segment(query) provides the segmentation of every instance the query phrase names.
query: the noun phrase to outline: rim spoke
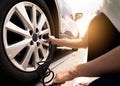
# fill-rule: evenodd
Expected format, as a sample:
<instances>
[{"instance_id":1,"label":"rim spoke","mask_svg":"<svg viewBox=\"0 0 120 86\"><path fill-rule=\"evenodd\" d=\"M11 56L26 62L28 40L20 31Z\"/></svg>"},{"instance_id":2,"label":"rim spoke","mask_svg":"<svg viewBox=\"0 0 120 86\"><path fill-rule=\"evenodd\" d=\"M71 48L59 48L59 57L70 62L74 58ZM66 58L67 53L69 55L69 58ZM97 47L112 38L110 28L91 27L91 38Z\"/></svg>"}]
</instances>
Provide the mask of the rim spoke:
<instances>
[{"instance_id":1,"label":"rim spoke","mask_svg":"<svg viewBox=\"0 0 120 86\"><path fill-rule=\"evenodd\" d=\"M27 13L26 9L24 5L24 3L18 3L20 4L16 5L16 11L24 23L24 25L25 25L27 29L33 29L32 24Z\"/></svg>"},{"instance_id":2,"label":"rim spoke","mask_svg":"<svg viewBox=\"0 0 120 86\"><path fill-rule=\"evenodd\" d=\"M28 39L24 40L15 44L13 44L9 46L7 46L6 50L11 60L12 59L23 49L23 48L27 46L30 41L31 40L26 40ZM14 52L13 53L13 51L14 51Z\"/></svg>"},{"instance_id":3,"label":"rim spoke","mask_svg":"<svg viewBox=\"0 0 120 86\"><path fill-rule=\"evenodd\" d=\"M45 39L42 39L40 40L41 44L42 44L48 47L49 46L49 42Z\"/></svg>"},{"instance_id":4,"label":"rim spoke","mask_svg":"<svg viewBox=\"0 0 120 86\"><path fill-rule=\"evenodd\" d=\"M22 66L25 70L26 69L28 65L30 60L35 48L34 46L35 45L31 46L27 53L27 54L22 64Z\"/></svg>"},{"instance_id":5,"label":"rim spoke","mask_svg":"<svg viewBox=\"0 0 120 86\"><path fill-rule=\"evenodd\" d=\"M31 12L32 16L32 20L34 27L35 28L36 28L37 22L37 15L36 8L33 4L32 10L32 14Z\"/></svg>"},{"instance_id":6,"label":"rim spoke","mask_svg":"<svg viewBox=\"0 0 120 86\"><path fill-rule=\"evenodd\" d=\"M47 46L48 47L49 47L49 43L47 42L43 42L43 45Z\"/></svg>"},{"instance_id":7,"label":"rim spoke","mask_svg":"<svg viewBox=\"0 0 120 86\"><path fill-rule=\"evenodd\" d=\"M36 45L34 54L35 58L35 61L36 63L42 60L39 58L39 54L37 46Z\"/></svg>"},{"instance_id":8,"label":"rim spoke","mask_svg":"<svg viewBox=\"0 0 120 86\"><path fill-rule=\"evenodd\" d=\"M46 16L43 14L41 14L41 16L38 22L38 26L40 33L42 29L42 28L44 25L46 21Z\"/></svg>"},{"instance_id":9,"label":"rim spoke","mask_svg":"<svg viewBox=\"0 0 120 86\"><path fill-rule=\"evenodd\" d=\"M47 54L46 48L45 50L42 45L40 45L40 49L42 53L44 58L46 58Z\"/></svg>"},{"instance_id":10,"label":"rim spoke","mask_svg":"<svg viewBox=\"0 0 120 86\"><path fill-rule=\"evenodd\" d=\"M9 21L6 25L6 28L11 31L19 34L24 36L25 37L30 37L30 36L29 32L24 30L16 25Z\"/></svg>"},{"instance_id":11,"label":"rim spoke","mask_svg":"<svg viewBox=\"0 0 120 86\"><path fill-rule=\"evenodd\" d=\"M44 29L46 30L43 30L39 33L43 35L44 35L49 33L49 29Z\"/></svg>"}]
</instances>

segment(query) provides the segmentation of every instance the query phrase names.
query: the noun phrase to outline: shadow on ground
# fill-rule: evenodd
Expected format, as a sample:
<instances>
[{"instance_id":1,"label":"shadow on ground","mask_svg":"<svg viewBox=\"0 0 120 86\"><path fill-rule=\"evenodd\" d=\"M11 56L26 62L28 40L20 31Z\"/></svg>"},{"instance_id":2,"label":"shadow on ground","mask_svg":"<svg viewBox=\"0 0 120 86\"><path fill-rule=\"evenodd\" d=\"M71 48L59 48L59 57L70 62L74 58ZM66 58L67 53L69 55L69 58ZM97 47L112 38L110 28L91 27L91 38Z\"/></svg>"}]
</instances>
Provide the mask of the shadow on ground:
<instances>
[{"instance_id":1,"label":"shadow on ground","mask_svg":"<svg viewBox=\"0 0 120 86\"><path fill-rule=\"evenodd\" d=\"M72 51L74 50L67 48L69 49L65 48L59 48L55 51L54 56L52 62L59 61L57 60L61 59L66 56L75 51Z\"/></svg>"}]
</instances>

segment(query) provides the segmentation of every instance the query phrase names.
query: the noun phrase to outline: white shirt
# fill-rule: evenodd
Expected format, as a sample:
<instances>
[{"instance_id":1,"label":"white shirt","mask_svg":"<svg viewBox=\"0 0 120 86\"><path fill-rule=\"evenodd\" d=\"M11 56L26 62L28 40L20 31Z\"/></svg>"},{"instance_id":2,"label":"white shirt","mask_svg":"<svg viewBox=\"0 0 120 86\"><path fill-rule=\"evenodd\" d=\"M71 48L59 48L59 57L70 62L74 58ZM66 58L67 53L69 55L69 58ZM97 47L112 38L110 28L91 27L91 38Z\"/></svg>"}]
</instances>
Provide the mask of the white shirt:
<instances>
[{"instance_id":1,"label":"white shirt","mask_svg":"<svg viewBox=\"0 0 120 86\"><path fill-rule=\"evenodd\" d=\"M120 0L103 0L100 8L100 11L104 13L111 21L118 31L120 32Z\"/></svg>"}]
</instances>

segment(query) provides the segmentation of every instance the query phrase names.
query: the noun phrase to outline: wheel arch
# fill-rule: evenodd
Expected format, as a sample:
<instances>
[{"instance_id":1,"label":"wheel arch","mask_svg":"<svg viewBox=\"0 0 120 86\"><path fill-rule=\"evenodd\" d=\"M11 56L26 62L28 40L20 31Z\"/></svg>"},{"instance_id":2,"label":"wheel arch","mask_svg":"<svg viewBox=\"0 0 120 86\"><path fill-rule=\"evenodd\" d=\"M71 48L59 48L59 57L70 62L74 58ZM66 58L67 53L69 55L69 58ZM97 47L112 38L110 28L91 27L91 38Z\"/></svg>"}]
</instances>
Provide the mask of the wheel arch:
<instances>
[{"instance_id":1,"label":"wheel arch","mask_svg":"<svg viewBox=\"0 0 120 86\"><path fill-rule=\"evenodd\" d=\"M59 17L59 13L58 8L56 4L56 1L54 0L44 0L47 5L49 10L52 15L53 23L54 21L55 34L56 37L59 37L60 28L60 24L59 19L60 21Z\"/></svg>"}]
</instances>

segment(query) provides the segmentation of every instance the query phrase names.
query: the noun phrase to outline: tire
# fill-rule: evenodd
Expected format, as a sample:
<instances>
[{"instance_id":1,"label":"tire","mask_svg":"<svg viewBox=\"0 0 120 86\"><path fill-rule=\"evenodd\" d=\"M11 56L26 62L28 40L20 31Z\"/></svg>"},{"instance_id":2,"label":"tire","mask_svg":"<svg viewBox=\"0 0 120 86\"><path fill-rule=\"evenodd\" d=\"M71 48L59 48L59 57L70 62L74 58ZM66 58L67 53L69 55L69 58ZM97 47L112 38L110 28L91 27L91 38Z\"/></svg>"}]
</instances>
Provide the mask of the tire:
<instances>
[{"instance_id":1,"label":"tire","mask_svg":"<svg viewBox=\"0 0 120 86\"><path fill-rule=\"evenodd\" d=\"M46 5L43 0L1 0L0 3L0 12L3 12L1 13L0 14L0 67L1 71L3 71L5 75L11 79L13 79L21 82L28 83L34 81L36 81L38 77L37 73L37 69L38 67L37 62L41 61L45 61L50 58L52 58L54 50L55 50L55 46L52 46L46 41L47 39L47 35L50 34L54 35L55 33L53 22L51 15ZM49 46L51 46L52 47L50 49ZM48 58L49 54L51 56ZM35 12L34 13L34 14L31 13Z\"/></svg>"}]
</instances>

